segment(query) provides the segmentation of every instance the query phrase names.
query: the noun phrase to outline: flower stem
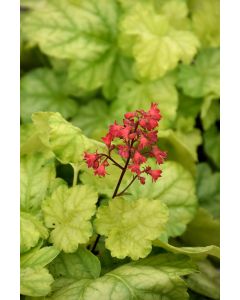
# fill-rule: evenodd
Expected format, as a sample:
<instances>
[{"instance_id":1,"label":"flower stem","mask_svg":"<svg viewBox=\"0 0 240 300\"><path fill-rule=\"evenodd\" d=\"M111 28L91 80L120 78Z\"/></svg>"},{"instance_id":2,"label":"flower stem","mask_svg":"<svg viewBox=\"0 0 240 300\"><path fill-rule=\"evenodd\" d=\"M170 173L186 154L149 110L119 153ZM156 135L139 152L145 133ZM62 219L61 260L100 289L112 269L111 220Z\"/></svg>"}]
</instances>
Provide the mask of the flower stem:
<instances>
[{"instance_id":1,"label":"flower stem","mask_svg":"<svg viewBox=\"0 0 240 300\"><path fill-rule=\"evenodd\" d=\"M126 187L127 188L123 188L125 189L123 190L114 197L120 196L130 187L137 177L137 176L138 175L134 176L132 180L130 182Z\"/></svg>"},{"instance_id":2,"label":"flower stem","mask_svg":"<svg viewBox=\"0 0 240 300\"><path fill-rule=\"evenodd\" d=\"M72 164L74 174L73 175L73 182L72 186L78 185L77 184L78 176L80 169L78 165L76 165Z\"/></svg>"}]
</instances>

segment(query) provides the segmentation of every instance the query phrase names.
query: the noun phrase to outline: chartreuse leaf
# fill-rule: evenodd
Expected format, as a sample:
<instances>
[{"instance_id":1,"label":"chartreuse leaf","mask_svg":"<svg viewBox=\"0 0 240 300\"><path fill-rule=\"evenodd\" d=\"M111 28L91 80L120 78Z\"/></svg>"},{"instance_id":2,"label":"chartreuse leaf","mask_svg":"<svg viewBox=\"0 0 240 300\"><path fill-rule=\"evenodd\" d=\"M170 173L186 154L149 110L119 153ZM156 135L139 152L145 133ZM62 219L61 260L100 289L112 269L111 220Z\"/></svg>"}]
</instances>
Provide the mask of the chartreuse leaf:
<instances>
[{"instance_id":1,"label":"chartreuse leaf","mask_svg":"<svg viewBox=\"0 0 240 300\"><path fill-rule=\"evenodd\" d=\"M53 247L45 247L40 249L33 249L29 252L21 256L20 263L21 267L20 280L21 281L20 288L21 294L29 296L38 297L47 295L51 290L51 285L55 279L50 275L48 270L44 267L49 263L59 254L59 250L58 250Z\"/></svg>"},{"instance_id":2,"label":"chartreuse leaf","mask_svg":"<svg viewBox=\"0 0 240 300\"><path fill-rule=\"evenodd\" d=\"M163 242L159 240L155 240L153 243L154 246L157 246L165 249L173 253L179 254L183 254L187 255L196 259L202 259L209 255L216 256L214 257L220 258L220 248L214 245L203 247L175 247L167 243Z\"/></svg>"},{"instance_id":3,"label":"chartreuse leaf","mask_svg":"<svg viewBox=\"0 0 240 300\"><path fill-rule=\"evenodd\" d=\"M191 65L186 65L184 64L180 66L179 77L178 82L178 86L182 88L184 93L189 96L198 98L203 97L210 95L214 95L214 98L219 98L220 92L220 53L219 49L202 49L198 54L195 63Z\"/></svg>"},{"instance_id":4,"label":"chartreuse leaf","mask_svg":"<svg viewBox=\"0 0 240 300\"><path fill-rule=\"evenodd\" d=\"M220 244L220 224L219 220L213 219L212 215L206 210L202 208L200 208L197 212L197 213L195 217L188 226L186 231L181 237L181 238L184 242L186 244L193 246L203 246L214 245L219 246Z\"/></svg>"},{"instance_id":5,"label":"chartreuse leaf","mask_svg":"<svg viewBox=\"0 0 240 300\"><path fill-rule=\"evenodd\" d=\"M83 134L81 130L65 120L59 113L42 112L38 112L33 114L32 118L34 123L39 131L40 139L41 137L42 142L52 150L56 156L57 159L64 164L70 163L73 164L80 164L83 160L83 155L85 151L93 150L94 152L98 148L103 148L103 144L89 139L85 136Z\"/></svg>"},{"instance_id":6,"label":"chartreuse leaf","mask_svg":"<svg viewBox=\"0 0 240 300\"><path fill-rule=\"evenodd\" d=\"M140 197L147 197L158 200L165 204L169 210L169 218L166 229L168 236L174 237L182 234L185 230L187 225L193 218L196 211L197 201L195 193L195 183L191 174L177 162L167 161L162 166L162 176L156 183L152 183L151 179L147 176L145 185L143 186L136 182L128 189L129 193L131 193L134 199L138 199ZM152 168L158 168L156 166Z\"/></svg>"},{"instance_id":7,"label":"chartreuse leaf","mask_svg":"<svg viewBox=\"0 0 240 300\"><path fill-rule=\"evenodd\" d=\"M152 80L159 78L166 74L166 72L175 68L180 60L186 63L190 63L193 57L196 53L199 46L199 42L196 36L192 32L185 30L179 30L171 26L171 24L167 16L163 14L157 14L150 2L145 5L139 3L128 12L123 19L121 26L123 37L121 41L122 48L132 48L132 53L136 61L136 68L138 73L142 78L146 78Z\"/></svg>"},{"instance_id":8,"label":"chartreuse leaf","mask_svg":"<svg viewBox=\"0 0 240 300\"><path fill-rule=\"evenodd\" d=\"M112 164L108 165L107 172L109 174L104 177L97 177L93 175L93 171L92 170L87 168L86 163L82 168L83 172L80 176L81 181L85 184L91 185L99 194L106 195L110 198L112 197L115 188L121 174L121 169L120 169ZM125 188L132 178L132 176L130 172L126 172L123 178L121 185L121 187ZM115 160L123 166L123 162L118 159Z\"/></svg>"},{"instance_id":9,"label":"chartreuse leaf","mask_svg":"<svg viewBox=\"0 0 240 300\"><path fill-rule=\"evenodd\" d=\"M210 0L212 1L204 0L199 1L197 0L189 0L189 4L191 15L193 25L193 29L200 39L201 43L204 47L218 47L220 43L220 0Z\"/></svg>"},{"instance_id":10,"label":"chartreuse leaf","mask_svg":"<svg viewBox=\"0 0 240 300\"><path fill-rule=\"evenodd\" d=\"M212 299L220 299L220 272L207 260L202 260L204 261L199 261L197 264L200 272L194 274L190 274L186 280L186 282L189 288L199 294L203 295Z\"/></svg>"},{"instance_id":11,"label":"chartreuse leaf","mask_svg":"<svg viewBox=\"0 0 240 300\"><path fill-rule=\"evenodd\" d=\"M27 212L36 212L40 209L42 200L45 198L48 188L51 182L55 177L55 164L53 155L49 152L37 152L27 155L22 155L20 163L20 188L21 206L21 210Z\"/></svg>"},{"instance_id":12,"label":"chartreuse leaf","mask_svg":"<svg viewBox=\"0 0 240 300\"><path fill-rule=\"evenodd\" d=\"M53 191L52 196L45 199L42 205L42 209L46 226L53 229L50 234L50 240L54 245L57 248L66 252L73 252L77 250L79 244L83 244L88 242L89 238L92 234L92 226L90 220L94 214L96 209L95 205L98 198L97 193L89 186L75 186L69 189L66 185L62 185Z\"/></svg>"},{"instance_id":13,"label":"chartreuse leaf","mask_svg":"<svg viewBox=\"0 0 240 300\"><path fill-rule=\"evenodd\" d=\"M48 294L51 290L51 284L52 284L54 280L52 276L46 268L36 267L29 267L21 269L20 276L20 291L22 295L26 295L35 297L44 296Z\"/></svg>"},{"instance_id":14,"label":"chartreuse leaf","mask_svg":"<svg viewBox=\"0 0 240 300\"><path fill-rule=\"evenodd\" d=\"M21 80L21 117L24 122L27 122L31 120L31 113L39 111L58 111L66 118L72 117L76 112L77 104L74 100L69 98L63 89L63 82L61 77L57 76L52 70L45 68L40 68L32 71L23 76Z\"/></svg>"},{"instance_id":15,"label":"chartreuse leaf","mask_svg":"<svg viewBox=\"0 0 240 300\"><path fill-rule=\"evenodd\" d=\"M162 234L164 232L166 223L168 219L168 211L166 206L159 201L144 198L134 201L124 198L118 197L115 199L110 200L107 206L102 206L98 209L95 222L96 230L98 233L107 237L105 242L106 248L111 251L111 255L122 259L128 256L135 260L146 256L150 253L152 246L151 241Z\"/></svg>"},{"instance_id":16,"label":"chartreuse leaf","mask_svg":"<svg viewBox=\"0 0 240 300\"><path fill-rule=\"evenodd\" d=\"M21 253L23 253L27 251L33 247L37 244L40 238L46 239L48 236L48 231L47 229L38 218L33 215L29 213L21 212L20 219L20 247Z\"/></svg>"},{"instance_id":17,"label":"chartreuse leaf","mask_svg":"<svg viewBox=\"0 0 240 300\"><path fill-rule=\"evenodd\" d=\"M178 94L176 88L174 84L175 80L174 76L169 75L159 80L150 82L140 83L133 81L129 81L124 83L120 89L118 95L117 101L113 102L112 109L119 117L122 117L126 111L133 111L137 109L141 109L148 110L152 102L158 103L162 115L164 116L160 123L161 128L171 127L172 124L175 119L178 103Z\"/></svg>"},{"instance_id":18,"label":"chartreuse leaf","mask_svg":"<svg viewBox=\"0 0 240 300\"><path fill-rule=\"evenodd\" d=\"M20 262L21 268L32 267L44 267L50 263L52 261L59 255L60 251L54 247L52 246L48 246L50 247L44 247L40 249L33 249L30 251L22 255L21 254L21 258Z\"/></svg>"},{"instance_id":19,"label":"chartreuse leaf","mask_svg":"<svg viewBox=\"0 0 240 300\"><path fill-rule=\"evenodd\" d=\"M43 52L49 55L64 59L70 59L77 58L89 60L100 56L109 49L109 43L114 34L117 10L115 1L83 1L79 4L74 5L71 1L65 0L50 0L45 2L42 6L30 13L25 19L23 25L23 32L27 35L28 39L38 43ZM50 14L52 17L48 18Z\"/></svg>"},{"instance_id":20,"label":"chartreuse leaf","mask_svg":"<svg viewBox=\"0 0 240 300\"><path fill-rule=\"evenodd\" d=\"M77 280L84 279L98 278L100 275L101 267L99 259L91 252L83 247L79 247L79 249L74 253L68 254L70 253L62 253L51 263L49 267L51 272L55 278L65 277L63 278L72 278Z\"/></svg>"},{"instance_id":21,"label":"chartreuse leaf","mask_svg":"<svg viewBox=\"0 0 240 300\"><path fill-rule=\"evenodd\" d=\"M211 128L206 131L205 132L203 135L204 146L204 150L208 156L216 166L216 167L220 168L220 135L219 131L216 126L212 126Z\"/></svg>"},{"instance_id":22,"label":"chartreuse leaf","mask_svg":"<svg viewBox=\"0 0 240 300\"><path fill-rule=\"evenodd\" d=\"M217 172L213 173L211 169L207 163L202 163L197 165L197 175L196 182L197 190L197 194L200 206L201 206L208 210L215 218L219 218L220 214L220 176L219 172Z\"/></svg>"},{"instance_id":23,"label":"chartreuse leaf","mask_svg":"<svg viewBox=\"0 0 240 300\"><path fill-rule=\"evenodd\" d=\"M71 284L60 289L53 294L50 298L52 300L62 300L66 299L77 300L85 300L90 299L95 300L99 299L112 300L128 300L139 299L146 300L155 299L184 300L188 299L186 284L180 277L180 276L189 274L195 271L195 265L190 262L186 257L182 256L164 254L162 255L154 256L155 262L153 265L150 261L146 263L144 259L137 262L124 265L115 269L101 277L94 280L84 279Z\"/></svg>"},{"instance_id":24,"label":"chartreuse leaf","mask_svg":"<svg viewBox=\"0 0 240 300\"><path fill-rule=\"evenodd\" d=\"M35 152L47 152L48 149L47 148L42 142L39 137L38 132L35 127L32 123L25 123L27 124L22 124L20 127L20 153L21 155L34 153Z\"/></svg>"}]
</instances>

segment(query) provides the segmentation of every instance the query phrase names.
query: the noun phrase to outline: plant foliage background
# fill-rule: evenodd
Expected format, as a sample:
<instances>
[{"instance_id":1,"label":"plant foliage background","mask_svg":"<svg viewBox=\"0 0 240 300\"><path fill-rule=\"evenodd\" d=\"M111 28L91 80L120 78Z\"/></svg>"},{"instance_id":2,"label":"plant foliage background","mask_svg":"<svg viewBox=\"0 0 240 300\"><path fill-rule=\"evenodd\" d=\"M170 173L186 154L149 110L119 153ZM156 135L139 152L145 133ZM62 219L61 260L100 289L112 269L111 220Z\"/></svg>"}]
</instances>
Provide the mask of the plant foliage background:
<instances>
[{"instance_id":1,"label":"plant foliage background","mask_svg":"<svg viewBox=\"0 0 240 300\"><path fill-rule=\"evenodd\" d=\"M219 101L220 94L219 79L219 0L213 0L62 0L21 0L21 260L21 297L26 300L33 299L170 299L219 299L219 263L218 259L219 233ZM168 152L168 161L163 166L163 177L155 184L149 181L143 187L137 183L132 186L130 192L133 199L146 198L134 208L127 203L112 204L111 214L103 209L98 214L98 221L94 223L97 205L108 202L119 175L113 168L111 175L103 179L95 178L82 162L83 152L101 146L101 137L106 134L109 124L121 120L125 112L141 108L148 109L152 101L158 104L164 119L160 122L158 137L160 147ZM108 220L113 229L120 230L116 217L126 210L140 213L136 217L144 223L148 218L149 229L155 221L154 209L141 213L145 204L150 199L158 200L168 209L169 217L166 227L156 241L135 226L132 235L139 241L147 240L148 247L136 254L136 244L124 255L119 249L130 245L123 230L123 244L111 238L112 232L105 228L104 220ZM87 250L94 242L97 230L104 231L113 245L106 250L104 239L100 240L97 256ZM72 187L72 179L80 171L77 185ZM76 198L80 201L69 201Z\"/></svg>"}]
</instances>

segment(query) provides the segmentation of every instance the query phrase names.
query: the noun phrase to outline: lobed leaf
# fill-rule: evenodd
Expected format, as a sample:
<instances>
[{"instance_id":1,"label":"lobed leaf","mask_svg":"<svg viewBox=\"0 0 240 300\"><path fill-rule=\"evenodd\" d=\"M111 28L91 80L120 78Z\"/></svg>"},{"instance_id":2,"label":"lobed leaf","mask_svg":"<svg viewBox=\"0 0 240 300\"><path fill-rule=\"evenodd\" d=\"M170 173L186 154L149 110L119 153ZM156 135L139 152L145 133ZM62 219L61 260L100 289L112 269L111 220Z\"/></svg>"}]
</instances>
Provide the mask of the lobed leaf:
<instances>
[{"instance_id":1,"label":"lobed leaf","mask_svg":"<svg viewBox=\"0 0 240 300\"><path fill-rule=\"evenodd\" d=\"M76 251L79 244L84 244L88 242L89 238L92 234L92 226L90 220L94 214L96 209L95 205L98 198L97 193L89 186L75 186L69 189L66 185L61 185L53 191L52 195L44 200L42 207L45 223L48 228L53 228L50 234L50 242L52 242L57 249L70 253Z\"/></svg>"},{"instance_id":2,"label":"lobed leaf","mask_svg":"<svg viewBox=\"0 0 240 300\"><path fill-rule=\"evenodd\" d=\"M118 197L115 199L109 200L108 206L102 206L98 209L95 222L96 230L98 233L107 237L105 241L106 248L111 251L111 255L122 259L129 255L134 260L147 256L151 250L151 241L160 236L164 232L166 223L168 219L168 211L165 205L158 201L145 198L139 199L135 202L125 198Z\"/></svg>"}]
</instances>

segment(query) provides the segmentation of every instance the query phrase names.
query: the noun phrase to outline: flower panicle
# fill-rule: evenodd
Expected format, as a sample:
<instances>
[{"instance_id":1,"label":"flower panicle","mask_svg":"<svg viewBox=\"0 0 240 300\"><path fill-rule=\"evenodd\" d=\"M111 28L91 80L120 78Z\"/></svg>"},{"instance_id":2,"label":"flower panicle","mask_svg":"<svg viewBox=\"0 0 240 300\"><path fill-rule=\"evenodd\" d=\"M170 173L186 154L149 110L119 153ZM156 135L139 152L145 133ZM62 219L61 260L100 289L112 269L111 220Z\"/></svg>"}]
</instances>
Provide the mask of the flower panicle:
<instances>
[{"instance_id":1,"label":"flower panicle","mask_svg":"<svg viewBox=\"0 0 240 300\"><path fill-rule=\"evenodd\" d=\"M154 158L157 164L163 164L167 156L167 153L159 148L157 144L157 130L158 124L162 117L156 103L152 103L150 108L148 111L140 110L125 113L123 123L119 125L115 120L114 124L110 125L108 133L102 139L108 149L108 154L98 153L86 153L85 151L84 158L88 167L94 169L94 174L103 177L107 174L106 169L109 165L109 159L117 166L123 169L125 168L132 172L140 182L141 184L145 184L145 179L144 174L152 176L152 181L155 182L161 177L162 172L160 169L152 170L150 166L145 166L149 157ZM114 150L126 161L125 167L120 166L111 156L111 151ZM118 143L114 143L116 139L118 139Z\"/></svg>"}]
</instances>

